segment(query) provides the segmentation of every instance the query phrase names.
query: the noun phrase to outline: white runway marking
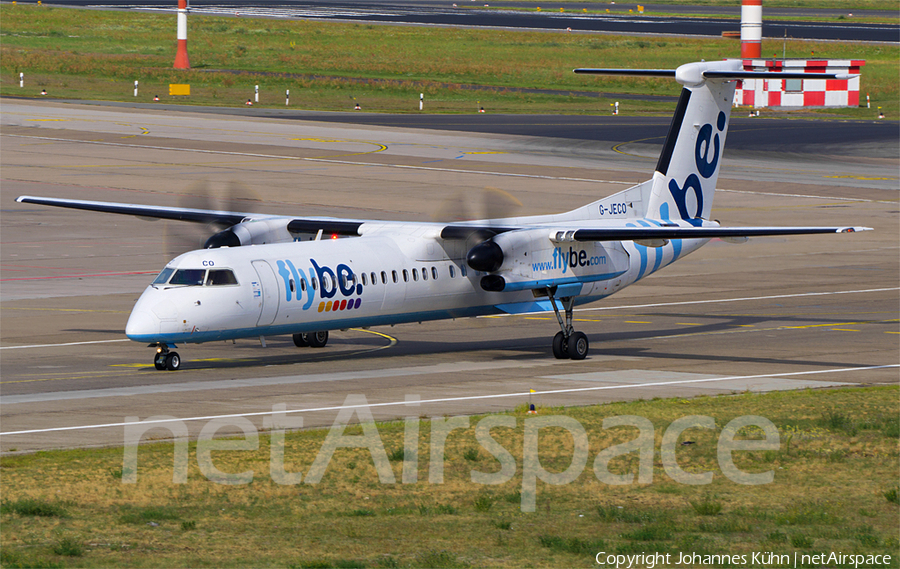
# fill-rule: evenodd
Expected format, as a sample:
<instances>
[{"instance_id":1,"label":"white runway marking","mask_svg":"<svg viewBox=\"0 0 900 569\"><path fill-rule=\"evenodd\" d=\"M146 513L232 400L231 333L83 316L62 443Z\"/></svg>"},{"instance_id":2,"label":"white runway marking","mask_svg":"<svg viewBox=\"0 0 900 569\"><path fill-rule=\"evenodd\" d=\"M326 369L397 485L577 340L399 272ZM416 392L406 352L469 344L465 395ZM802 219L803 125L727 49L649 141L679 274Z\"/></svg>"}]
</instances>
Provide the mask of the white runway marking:
<instances>
[{"instance_id":1,"label":"white runway marking","mask_svg":"<svg viewBox=\"0 0 900 569\"><path fill-rule=\"evenodd\" d=\"M593 311L646 308L685 305L708 304L763 300L835 295L850 294L859 294L900 290L900 287L888 287L890 288L867 289L844 291L818 292L763 296L757 297L747 297L727 299L718 299L674 302L670 303L657 303L638 305L607 307L583 308L578 308L579 311Z\"/></svg>"},{"instance_id":2,"label":"white runway marking","mask_svg":"<svg viewBox=\"0 0 900 569\"><path fill-rule=\"evenodd\" d=\"M0 350L13 349L23 349L44 348L48 348L70 346L94 344L118 342L125 342L132 341L127 338L123 338L121 339L100 340L92 341L72 342L68 343L52 344L22 345L24 346L10 346L0 347Z\"/></svg>"},{"instance_id":3,"label":"white runway marking","mask_svg":"<svg viewBox=\"0 0 900 569\"><path fill-rule=\"evenodd\" d=\"M900 364L860 367L744 376L738 376L641 383L632 383L581 388L562 389L539 391L443 398L417 401L418 404L441 403L555 394L584 392L645 387L655 387L716 382L732 382L738 380L745 380L769 378L782 378L835 373L847 373L900 367ZM162 424L176 422L210 421L217 419L256 417L272 415L272 411L255 412L153 420L87 425L18 431L0 432L0 436L6 436L120 427L135 425ZM378 408L396 406L405 406L409 404L406 400L351 406L333 406L314 408L287 410L283 413L306 413L359 408Z\"/></svg>"}]
</instances>

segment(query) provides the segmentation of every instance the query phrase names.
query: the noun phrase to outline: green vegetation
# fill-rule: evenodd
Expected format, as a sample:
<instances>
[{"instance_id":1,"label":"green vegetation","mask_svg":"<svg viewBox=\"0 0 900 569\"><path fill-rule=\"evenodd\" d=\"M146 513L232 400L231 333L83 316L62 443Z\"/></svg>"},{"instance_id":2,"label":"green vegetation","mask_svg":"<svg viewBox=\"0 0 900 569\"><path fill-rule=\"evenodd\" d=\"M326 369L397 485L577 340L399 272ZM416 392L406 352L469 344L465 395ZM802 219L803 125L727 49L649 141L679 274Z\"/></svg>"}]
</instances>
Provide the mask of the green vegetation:
<instances>
[{"instance_id":1,"label":"green vegetation","mask_svg":"<svg viewBox=\"0 0 900 569\"><path fill-rule=\"evenodd\" d=\"M279 485L270 478L270 435L261 433L258 450L212 451L215 467L225 473L254 471L251 484L225 485L206 479L199 470L193 443L190 448L186 483L173 483L173 443L149 443L139 448L137 482L131 485L115 475L124 463L122 448L44 452L0 458L4 494L0 506L0 563L5 567L117 567L204 566L227 567L559 567L594 566L593 557L599 550L617 554L664 553L732 554L836 551L893 555L890 567L898 567L900 512L897 498L899 389L895 386L628 402L579 408L538 408L538 418L565 415L583 425L589 440L587 467L571 484L553 485L537 480L536 512L522 512L524 422L535 419L522 406L511 412L517 427L494 427L490 435L516 459L514 477L495 486L473 483L472 472L499 473L502 464L486 449L475 457L466 451L479 447L474 428L482 417L471 417L468 429L454 429L446 439L443 483L429 483L431 426L420 422L418 482L401 484L403 459L389 463L397 483L381 483L368 448L338 448L319 484ZM601 428L604 418L626 415L645 417L655 427L651 484L608 485L594 471L595 458L605 449L635 439L635 427ZM755 486L734 483L722 474L717 453L718 436L728 421L751 414L766 417L779 429L780 448L732 452L736 467L745 472L774 472L774 482ZM714 417L716 429L690 428L674 447L679 467L691 473L713 472L712 483L698 486L677 483L666 472L659 453L663 434L674 420L693 415ZM287 433L284 443L286 471L307 474L329 430L319 429ZM544 470L565 472L572 460L575 444L569 432L557 427L541 428L537 455ZM374 425L386 449L403 448L405 425L398 421ZM611 474L637 474L640 461L638 452L614 456L607 464ZM748 426L737 433L740 439L761 441L763 431ZM351 426L344 435L361 435L361 427Z\"/></svg>"},{"instance_id":2,"label":"green vegetation","mask_svg":"<svg viewBox=\"0 0 900 569\"><path fill-rule=\"evenodd\" d=\"M199 105L240 106L254 96L254 85L260 84L260 106L284 108L286 90L290 90L290 108L350 111L358 103L364 111L418 112L418 94L424 92L426 113L473 113L483 106L488 112L609 113L611 99L568 95L574 91L676 96L680 88L675 82L653 78L599 78L572 74L572 67L671 67L700 58L717 59L737 55L739 43L731 39L639 38L606 35L433 28L231 18L191 15L189 25L189 50L192 70L172 70L175 50L174 16L122 11L81 10L9 3L0 6L0 95L38 97L43 88L52 97L148 102L157 94L162 102L176 100ZM871 95L873 108L820 111L821 115L872 118L880 105L890 119L900 114L900 50L897 46L804 42L787 43L787 57L823 57L865 59L861 90ZM674 102L619 101L621 114L672 113ZM169 97L168 84L190 83L190 97ZM783 54L780 40L763 43L763 53ZM553 89L564 94L540 94L514 91L523 88ZM133 81L140 81L139 97L133 97ZM25 88L19 89L18 73L25 73ZM472 90L470 86L488 86L488 90Z\"/></svg>"}]
</instances>

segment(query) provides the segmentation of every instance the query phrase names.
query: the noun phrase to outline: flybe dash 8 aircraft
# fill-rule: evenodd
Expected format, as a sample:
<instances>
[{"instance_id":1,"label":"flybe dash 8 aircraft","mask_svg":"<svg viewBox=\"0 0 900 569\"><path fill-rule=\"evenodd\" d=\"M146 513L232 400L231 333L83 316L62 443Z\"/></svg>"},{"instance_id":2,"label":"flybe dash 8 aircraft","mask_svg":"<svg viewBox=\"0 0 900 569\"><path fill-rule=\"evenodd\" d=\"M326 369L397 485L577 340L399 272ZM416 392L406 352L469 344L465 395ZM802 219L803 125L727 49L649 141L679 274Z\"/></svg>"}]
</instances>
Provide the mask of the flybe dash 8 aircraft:
<instances>
[{"instance_id":1,"label":"flybe dash 8 aircraft","mask_svg":"<svg viewBox=\"0 0 900 569\"><path fill-rule=\"evenodd\" d=\"M292 334L296 346L324 347L330 330L487 315L553 311L560 327L551 344L555 358L584 359L590 344L585 334L573 329L573 307L603 299L665 267L715 238L738 243L755 236L839 233L869 230L864 227L722 227L710 217L736 81L749 78L784 79L811 78L801 73L744 71L740 60L688 63L674 70L575 69L575 73L672 77L684 87L652 179L574 210L557 214L444 223L423 223L290 216L22 196L19 202L219 225L227 228L210 237L203 249L188 252L170 261L143 293L132 310L125 329L128 338L155 347L155 369L178 370L182 364L175 345L242 338ZM846 79L850 76L816 73L814 79Z\"/></svg>"}]
</instances>

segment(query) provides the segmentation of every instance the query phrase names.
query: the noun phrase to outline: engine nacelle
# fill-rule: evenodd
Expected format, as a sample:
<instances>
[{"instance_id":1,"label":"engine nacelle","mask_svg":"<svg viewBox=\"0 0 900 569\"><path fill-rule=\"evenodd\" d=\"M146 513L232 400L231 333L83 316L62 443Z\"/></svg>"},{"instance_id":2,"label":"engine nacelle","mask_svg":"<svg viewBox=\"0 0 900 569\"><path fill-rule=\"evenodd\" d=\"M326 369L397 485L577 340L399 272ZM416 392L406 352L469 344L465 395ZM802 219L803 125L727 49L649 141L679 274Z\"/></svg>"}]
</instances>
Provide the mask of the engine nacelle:
<instances>
[{"instance_id":1,"label":"engine nacelle","mask_svg":"<svg viewBox=\"0 0 900 569\"><path fill-rule=\"evenodd\" d=\"M503 263L504 257L503 248L491 239L480 243L471 248L466 257L466 262L473 270L491 273L500 269Z\"/></svg>"},{"instance_id":2,"label":"engine nacelle","mask_svg":"<svg viewBox=\"0 0 900 569\"><path fill-rule=\"evenodd\" d=\"M466 260L473 269L487 273L480 280L480 285L483 290L490 292L525 290L534 290L566 284L573 287L581 287L576 294L588 294L594 291L602 292L617 278L628 270L630 257L619 242L554 242L546 229L530 229L504 232L472 248Z\"/></svg>"},{"instance_id":3,"label":"engine nacelle","mask_svg":"<svg viewBox=\"0 0 900 569\"><path fill-rule=\"evenodd\" d=\"M269 219L245 220L218 233L209 238L204 245L205 249L261 244L292 242L293 237L287 228L290 218L274 218Z\"/></svg>"}]
</instances>

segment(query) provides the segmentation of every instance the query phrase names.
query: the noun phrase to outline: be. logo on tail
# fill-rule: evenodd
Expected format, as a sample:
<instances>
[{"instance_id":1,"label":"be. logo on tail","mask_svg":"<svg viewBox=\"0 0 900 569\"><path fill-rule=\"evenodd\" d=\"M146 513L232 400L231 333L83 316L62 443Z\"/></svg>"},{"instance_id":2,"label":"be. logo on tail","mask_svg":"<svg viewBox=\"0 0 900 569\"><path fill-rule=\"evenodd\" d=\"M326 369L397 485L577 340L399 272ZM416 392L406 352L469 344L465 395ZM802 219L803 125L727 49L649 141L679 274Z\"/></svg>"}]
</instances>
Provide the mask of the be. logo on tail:
<instances>
[{"instance_id":1,"label":"be. logo on tail","mask_svg":"<svg viewBox=\"0 0 900 569\"><path fill-rule=\"evenodd\" d=\"M717 133L713 134L713 126L708 123L701 127L698 134L695 149L695 163L698 173L706 180L715 174L718 164L721 144L718 132L724 131L726 122L725 113L720 112L716 120ZM703 209L703 192L700 177L695 173L691 173L680 188L675 180L670 180L668 186L682 219L693 219L701 217ZM689 190L693 190L697 205L696 211L692 215L688 210L687 198ZM708 157L712 153L711 161Z\"/></svg>"}]
</instances>

